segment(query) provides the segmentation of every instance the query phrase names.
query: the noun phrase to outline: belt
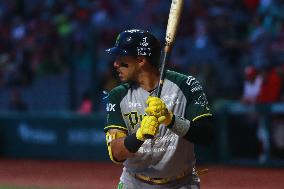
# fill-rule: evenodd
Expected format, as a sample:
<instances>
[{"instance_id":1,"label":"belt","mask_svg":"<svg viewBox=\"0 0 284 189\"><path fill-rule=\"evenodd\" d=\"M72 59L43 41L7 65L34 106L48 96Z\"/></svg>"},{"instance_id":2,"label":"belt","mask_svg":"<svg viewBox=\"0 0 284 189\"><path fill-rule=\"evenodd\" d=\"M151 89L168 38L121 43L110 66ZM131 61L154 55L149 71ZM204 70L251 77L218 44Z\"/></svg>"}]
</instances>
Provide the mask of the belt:
<instances>
[{"instance_id":1,"label":"belt","mask_svg":"<svg viewBox=\"0 0 284 189\"><path fill-rule=\"evenodd\" d=\"M147 183L151 185L161 185L171 183L171 182L179 180L183 178L187 175L188 175L189 172L188 171L184 172L183 173L173 177L167 178L152 178L148 176L141 174L139 174L129 173L137 179L143 182Z\"/></svg>"}]
</instances>

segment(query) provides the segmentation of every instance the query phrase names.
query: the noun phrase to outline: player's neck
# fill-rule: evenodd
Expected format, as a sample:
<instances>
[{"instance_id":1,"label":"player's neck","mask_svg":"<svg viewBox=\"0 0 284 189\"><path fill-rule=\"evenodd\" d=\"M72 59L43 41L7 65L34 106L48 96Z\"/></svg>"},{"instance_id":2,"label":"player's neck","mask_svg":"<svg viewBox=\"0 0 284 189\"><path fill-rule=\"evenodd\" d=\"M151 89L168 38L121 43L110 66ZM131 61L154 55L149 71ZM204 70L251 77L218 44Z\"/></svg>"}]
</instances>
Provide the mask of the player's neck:
<instances>
[{"instance_id":1,"label":"player's neck","mask_svg":"<svg viewBox=\"0 0 284 189\"><path fill-rule=\"evenodd\" d=\"M139 74L138 79L138 85L142 88L147 91L151 91L157 87L159 80L160 75L158 71L159 70L153 69L149 71L143 71Z\"/></svg>"}]
</instances>

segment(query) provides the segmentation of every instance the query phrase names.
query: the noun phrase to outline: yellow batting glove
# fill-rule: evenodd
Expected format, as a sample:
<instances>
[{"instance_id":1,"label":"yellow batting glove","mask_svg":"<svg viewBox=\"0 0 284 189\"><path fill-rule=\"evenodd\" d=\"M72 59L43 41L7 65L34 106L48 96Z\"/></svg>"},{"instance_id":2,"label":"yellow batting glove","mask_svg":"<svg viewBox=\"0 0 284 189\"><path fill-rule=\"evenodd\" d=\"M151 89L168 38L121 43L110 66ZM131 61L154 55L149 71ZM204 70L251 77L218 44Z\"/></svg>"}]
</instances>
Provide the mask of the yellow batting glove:
<instances>
[{"instance_id":1,"label":"yellow batting glove","mask_svg":"<svg viewBox=\"0 0 284 189\"><path fill-rule=\"evenodd\" d=\"M145 141L146 137L145 139L145 134L154 136L158 133L159 129L159 123L157 118L153 116L144 116L144 118L142 120L140 128L138 129L136 133L136 137L138 140Z\"/></svg>"},{"instance_id":2,"label":"yellow batting glove","mask_svg":"<svg viewBox=\"0 0 284 189\"><path fill-rule=\"evenodd\" d=\"M145 110L145 112L149 115L154 116L158 119L159 123L161 123L167 126L171 123L173 117L173 113L167 109L166 105L163 100L157 97L155 97L149 96L146 102L146 103L148 106Z\"/></svg>"}]
</instances>

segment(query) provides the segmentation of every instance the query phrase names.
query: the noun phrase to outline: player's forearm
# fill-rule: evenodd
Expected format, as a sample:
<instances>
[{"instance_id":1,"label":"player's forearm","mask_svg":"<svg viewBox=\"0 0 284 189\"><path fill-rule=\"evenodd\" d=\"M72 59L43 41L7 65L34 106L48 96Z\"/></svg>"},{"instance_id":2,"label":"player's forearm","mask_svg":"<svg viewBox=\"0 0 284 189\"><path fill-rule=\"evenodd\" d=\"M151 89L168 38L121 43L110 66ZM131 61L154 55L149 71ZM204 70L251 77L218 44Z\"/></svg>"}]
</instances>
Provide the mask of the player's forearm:
<instances>
[{"instance_id":1,"label":"player's forearm","mask_svg":"<svg viewBox=\"0 0 284 189\"><path fill-rule=\"evenodd\" d=\"M118 161L122 161L130 157L133 157L134 155L134 153L129 152L125 146L124 143L124 141L126 137L122 138L120 138L116 139L111 142L112 153L114 158Z\"/></svg>"}]
</instances>

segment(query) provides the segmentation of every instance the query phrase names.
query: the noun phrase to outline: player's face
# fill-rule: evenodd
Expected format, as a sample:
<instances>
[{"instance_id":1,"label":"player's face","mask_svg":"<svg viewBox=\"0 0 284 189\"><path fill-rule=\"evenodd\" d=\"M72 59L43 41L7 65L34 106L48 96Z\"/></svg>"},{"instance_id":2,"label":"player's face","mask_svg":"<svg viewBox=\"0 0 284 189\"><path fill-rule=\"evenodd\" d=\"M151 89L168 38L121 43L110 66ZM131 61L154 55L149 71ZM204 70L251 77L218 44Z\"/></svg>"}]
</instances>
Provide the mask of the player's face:
<instances>
[{"instance_id":1,"label":"player's face","mask_svg":"<svg viewBox=\"0 0 284 189\"><path fill-rule=\"evenodd\" d=\"M138 59L134 57L128 56L118 56L115 61L113 65L116 70L121 81L126 82L132 81L136 81L137 75L139 72L139 68Z\"/></svg>"}]
</instances>

